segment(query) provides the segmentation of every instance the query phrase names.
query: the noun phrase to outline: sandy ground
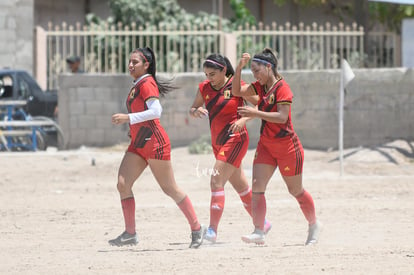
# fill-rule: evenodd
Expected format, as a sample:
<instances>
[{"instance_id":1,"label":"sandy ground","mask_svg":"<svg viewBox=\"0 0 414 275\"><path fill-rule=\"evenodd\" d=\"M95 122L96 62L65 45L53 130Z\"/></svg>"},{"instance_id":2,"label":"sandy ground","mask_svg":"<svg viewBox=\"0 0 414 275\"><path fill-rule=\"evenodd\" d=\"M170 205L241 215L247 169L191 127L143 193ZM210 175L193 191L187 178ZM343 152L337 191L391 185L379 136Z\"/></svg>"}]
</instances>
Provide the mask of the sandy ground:
<instances>
[{"instance_id":1,"label":"sandy ground","mask_svg":"<svg viewBox=\"0 0 414 275\"><path fill-rule=\"evenodd\" d=\"M148 169L135 184L134 189L137 204L136 217L140 242L137 246L118 248L107 245L108 239L115 237L123 231L123 218L115 185L117 170L126 145L109 148L83 148L72 151L25 153L1 153L0 204L0 274L259 274L414 274L414 142L396 141L376 148L353 148L345 151L344 176L339 176L338 152L305 151L304 185L314 197L318 217L325 225L319 243L310 247L303 246L307 233L306 222L296 202L288 193L278 173L272 179L267 192L268 219L274 223L264 246L247 245L240 240L241 235L250 233L253 227L235 191L227 184L225 209L220 225L217 243L204 245L198 250L188 249L190 232L186 220L172 200L163 194ZM214 162L212 155L189 155L186 147L173 149L173 162L177 183L190 195L201 223L208 224L210 196L208 170ZM250 150L244 161L243 166L250 179L254 151Z\"/></svg>"}]
</instances>

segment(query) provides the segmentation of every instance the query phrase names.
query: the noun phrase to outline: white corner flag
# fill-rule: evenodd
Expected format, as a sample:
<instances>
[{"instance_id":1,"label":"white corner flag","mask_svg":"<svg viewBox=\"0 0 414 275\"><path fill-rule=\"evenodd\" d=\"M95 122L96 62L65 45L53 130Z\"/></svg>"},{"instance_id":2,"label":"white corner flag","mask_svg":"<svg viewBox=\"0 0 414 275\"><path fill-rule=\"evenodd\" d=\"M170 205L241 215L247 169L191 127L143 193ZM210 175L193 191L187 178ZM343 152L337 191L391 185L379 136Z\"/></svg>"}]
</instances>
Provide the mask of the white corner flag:
<instances>
[{"instance_id":1,"label":"white corner flag","mask_svg":"<svg viewBox=\"0 0 414 275\"><path fill-rule=\"evenodd\" d=\"M348 62L344 59L342 61L342 70L343 86L344 84L343 88L347 88L345 87L354 79L355 75L350 66Z\"/></svg>"},{"instance_id":2,"label":"white corner flag","mask_svg":"<svg viewBox=\"0 0 414 275\"><path fill-rule=\"evenodd\" d=\"M340 165L340 176L344 175L343 174L343 129L344 97L344 90L350 82L354 79L355 75L347 61L345 59L341 59L341 69L340 90L339 115L339 151L340 157L339 155Z\"/></svg>"}]
</instances>

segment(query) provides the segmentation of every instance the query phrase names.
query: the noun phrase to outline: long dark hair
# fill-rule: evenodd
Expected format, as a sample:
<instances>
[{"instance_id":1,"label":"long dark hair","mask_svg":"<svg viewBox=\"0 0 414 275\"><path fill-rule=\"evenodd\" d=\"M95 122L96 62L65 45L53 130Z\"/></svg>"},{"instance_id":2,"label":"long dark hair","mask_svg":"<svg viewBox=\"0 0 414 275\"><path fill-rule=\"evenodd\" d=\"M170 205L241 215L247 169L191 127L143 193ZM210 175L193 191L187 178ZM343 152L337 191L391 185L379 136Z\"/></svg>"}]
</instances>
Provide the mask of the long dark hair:
<instances>
[{"instance_id":1,"label":"long dark hair","mask_svg":"<svg viewBox=\"0 0 414 275\"><path fill-rule=\"evenodd\" d=\"M149 64L147 71L148 74L151 74L155 81L159 90L160 95L163 96L165 95L174 89L176 89L176 87L172 84L172 80L168 80L164 79L161 80L156 78L156 63L155 56L153 51L150 47L147 47L143 48L139 48L135 49L132 53L140 53L140 56L143 62L148 62Z\"/></svg>"},{"instance_id":2,"label":"long dark hair","mask_svg":"<svg viewBox=\"0 0 414 275\"><path fill-rule=\"evenodd\" d=\"M234 69L230 62L228 58L220 54L214 53L216 54L212 54L207 57L203 64L203 67L211 68L216 69L223 71L226 66L226 76L229 77L235 74Z\"/></svg>"},{"instance_id":3,"label":"long dark hair","mask_svg":"<svg viewBox=\"0 0 414 275\"><path fill-rule=\"evenodd\" d=\"M270 48L265 48L261 53L255 54L252 60L253 61L258 61L259 63L266 64L266 62L271 64L272 66L272 71L275 77L277 78L281 78L281 76L278 72L277 70L278 64L278 59ZM260 62L260 61L264 61L265 62Z\"/></svg>"}]
</instances>

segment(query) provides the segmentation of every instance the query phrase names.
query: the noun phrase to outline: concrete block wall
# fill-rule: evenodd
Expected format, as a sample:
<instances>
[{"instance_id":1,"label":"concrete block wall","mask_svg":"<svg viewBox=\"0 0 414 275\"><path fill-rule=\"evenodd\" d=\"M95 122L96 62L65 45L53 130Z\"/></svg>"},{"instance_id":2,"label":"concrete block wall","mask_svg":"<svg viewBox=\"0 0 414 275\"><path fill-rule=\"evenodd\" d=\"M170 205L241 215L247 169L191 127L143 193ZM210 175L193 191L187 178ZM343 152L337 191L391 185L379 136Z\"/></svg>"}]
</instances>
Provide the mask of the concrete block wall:
<instances>
[{"instance_id":1,"label":"concrete block wall","mask_svg":"<svg viewBox=\"0 0 414 275\"><path fill-rule=\"evenodd\" d=\"M126 96L132 84L129 76L121 75L109 75L77 74L75 75L62 75L59 80L60 85L58 91L58 121L64 132L65 137L65 141L67 148L75 148L82 145L95 146L105 146L122 142L127 141L127 125L115 127L111 123L111 114L118 112L126 112L125 101Z\"/></svg>"},{"instance_id":2,"label":"concrete block wall","mask_svg":"<svg viewBox=\"0 0 414 275\"><path fill-rule=\"evenodd\" d=\"M0 68L8 67L15 69L22 69L27 71L31 74L33 74L33 43L34 9L34 0L1 0L0 5Z\"/></svg>"},{"instance_id":3,"label":"concrete block wall","mask_svg":"<svg viewBox=\"0 0 414 275\"><path fill-rule=\"evenodd\" d=\"M414 71L410 69L361 69L354 70L356 77L348 86L345 98L344 127L344 147L379 145L397 139L414 140ZM118 112L126 112L125 100L132 83L128 75L111 75L83 74L81 75L61 75L59 79L59 123L64 131L67 148L76 148L82 145L93 146L108 146L128 141L127 126L112 126L110 119L112 114ZM292 118L295 130L298 134L305 148L312 149L338 148L338 124L339 82L340 72L335 70L312 72L282 72L294 94L292 109ZM208 119L194 119L189 117L188 111L194 99L199 82L204 79L204 73L187 73L174 76L174 82L179 88L161 99L163 110L161 122L169 135L173 146L184 146L204 135L209 135L209 126ZM248 123L250 138L250 148L255 147L259 136L260 120L253 120ZM254 80L251 74L247 72L242 75L246 83ZM168 78L171 76L160 75Z\"/></svg>"}]
</instances>

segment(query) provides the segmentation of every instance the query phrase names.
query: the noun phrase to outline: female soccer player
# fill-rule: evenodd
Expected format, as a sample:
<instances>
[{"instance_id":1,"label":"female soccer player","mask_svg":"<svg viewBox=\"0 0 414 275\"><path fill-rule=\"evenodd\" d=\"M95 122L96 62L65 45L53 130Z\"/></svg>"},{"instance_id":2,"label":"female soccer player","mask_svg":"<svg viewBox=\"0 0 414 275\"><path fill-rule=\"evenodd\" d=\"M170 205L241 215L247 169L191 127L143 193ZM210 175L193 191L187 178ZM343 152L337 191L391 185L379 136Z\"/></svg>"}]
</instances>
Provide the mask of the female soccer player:
<instances>
[{"instance_id":1,"label":"female soccer player","mask_svg":"<svg viewBox=\"0 0 414 275\"><path fill-rule=\"evenodd\" d=\"M291 106L293 95L289 86L277 71L277 59L271 50L267 48L262 51L264 52L254 55L250 66L254 76L257 81L249 85L243 85L241 78L241 70L248 62L250 58L249 53L244 53L237 67L233 82L233 94L237 96L252 96L256 101L257 108L246 106L238 107L238 113L243 117L258 118L262 119L261 133L257 147L253 165L252 202L252 212L255 229L253 233L242 237L242 240L248 243L264 244L265 234L263 226L266 213L266 206L265 191L268 183L277 166L286 184L290 194L296 198L309 225L308 237L305 244L309 245L317 242L322 225L316 219L314 203L312 197L302 186L302 173L304 152L298 137L294 131L291 119Z\"/></svg>"},{"instance_id":2,"label":"female soccer player","mask_svg":"<svg viewBox=\"0 0 414 275\"><path fill-rule=\"evenodd\" d=\"M248 118L242 118L237 113L237 107L245 106L243 98L232 96L231 90L234 70L228 59L218 54L209 55L203 64L204 72L207 79L199 84L199 88L197 94L190 110L190 115L196 118L209 117L213 151L216 159L210 183L211 189L210 218L210 224L204 237L205 239L214 243L216 241L218 225L224 209L225 200L224 185L228 180L238 193L247 212L251 215L251 189L240 165L248 149L249 138L245 125ZM267 220L264 224L264 232L266 233L271 229L271 225ZM206 108L202 108L204 104Z\"/></svg>"},{"instance_id":3,"label":"female soccer player","mask_svg":"<svg viewBox=\"0 0 414 275\"><path fill-rule=\"evenodd\" d=\"M175 201L189 222L192 232L192 240L189 248L197 248L202 244L205 228L199 223L191 202L189 198L176 184L170 159L171 148L169 138L159 121L162 110L159 100L159 94L163 95L173 88L168 82L161 82L156 77L156 63L154 53L149 47L136 49L131 53L129 63L129 72L134 80L134 84L128 95L126 102L128 114L120 113L112 115L112 124L118 125L129 123L131 141L119 168L117 188L120 194L121 202L125 224L125 231L118 237L109 241L111 245L120 246L138 244L138 239L135 227L135 202L132 187L134 183L148 165L155 178L163 191Z\"/></svg>"}]
</instances>

